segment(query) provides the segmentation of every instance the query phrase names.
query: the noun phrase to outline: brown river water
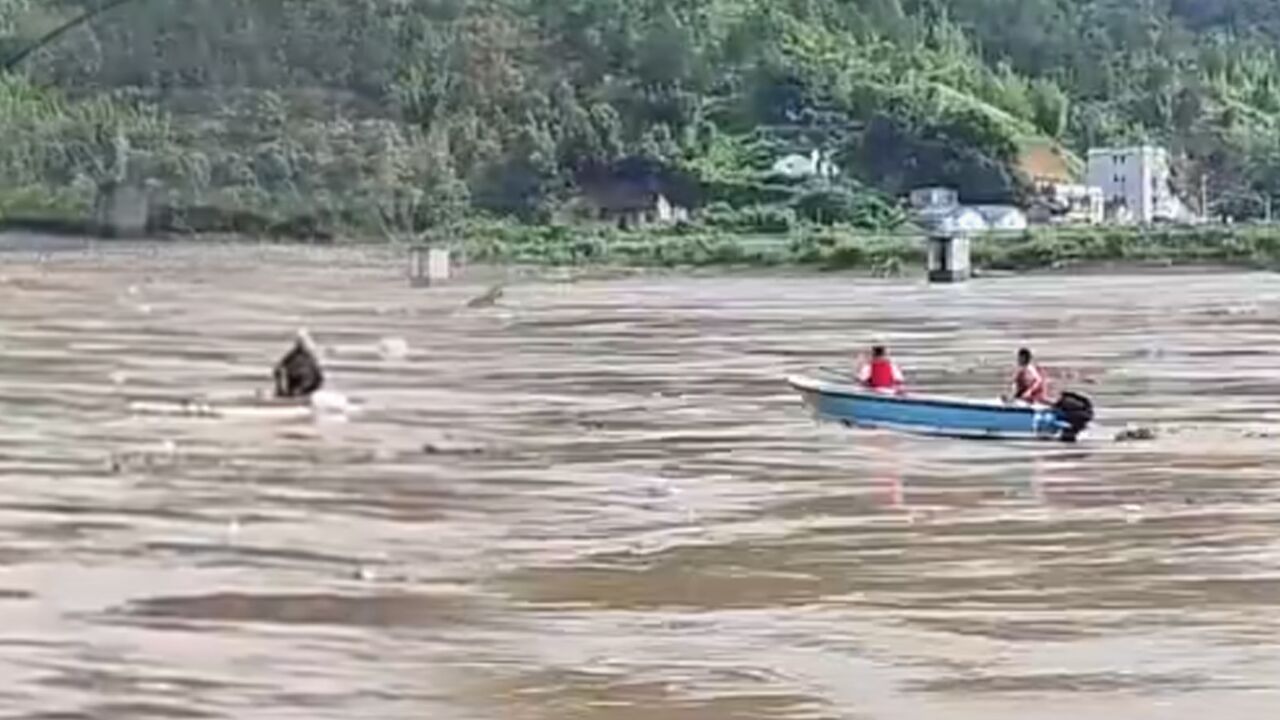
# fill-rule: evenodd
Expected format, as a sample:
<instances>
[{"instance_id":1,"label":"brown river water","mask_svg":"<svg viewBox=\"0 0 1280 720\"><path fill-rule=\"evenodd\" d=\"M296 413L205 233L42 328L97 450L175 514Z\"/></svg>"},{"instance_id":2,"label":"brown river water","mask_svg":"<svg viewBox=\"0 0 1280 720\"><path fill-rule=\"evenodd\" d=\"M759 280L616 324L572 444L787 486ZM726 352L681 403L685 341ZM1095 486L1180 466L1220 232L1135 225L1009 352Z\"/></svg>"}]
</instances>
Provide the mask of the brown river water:
<instances>
[{"instance_id":1,"label":"brown river water","mask_svg":"<svg viewBox=\"0 0 1280 720\"><path fill-rule=\"evenodd\" d=\"M516 280L496 307L466 307L488 285L475 275L442 288L410 289L394 253L114 245L83 252L0 252L0 715L6 718L382 718L580 720L864 719L1189 718L1273 719L1280 704L1280 358L1280 285L1273 275L1223 272L1049 276L983 280L952 288L834 274L720 275ZM1059 382L1093 395L1101 416L1079 446L928 439L851 430L812 421L783 382L788 372L844 363L879 335L890 342L913 387L988 398L999 393L1015 346L1031 342ZM325 349L332 386L363 405L348 421L136 417L128 401L243 396L267 385L272 364L304 323ZM1129 422L1159 427L1154 442L1117 444L1111 437Z\"/></svg>"}]
</instances>

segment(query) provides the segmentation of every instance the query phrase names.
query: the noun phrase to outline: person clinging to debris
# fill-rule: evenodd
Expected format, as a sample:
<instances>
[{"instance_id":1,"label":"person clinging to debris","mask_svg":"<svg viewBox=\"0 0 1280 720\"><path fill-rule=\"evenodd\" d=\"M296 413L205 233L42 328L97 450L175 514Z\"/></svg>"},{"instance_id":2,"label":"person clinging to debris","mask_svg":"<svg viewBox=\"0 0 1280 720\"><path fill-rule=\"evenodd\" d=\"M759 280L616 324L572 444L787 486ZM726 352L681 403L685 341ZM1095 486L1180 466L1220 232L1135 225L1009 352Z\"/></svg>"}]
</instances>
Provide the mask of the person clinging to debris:
<instances>
[{"instance_id":1,"label":"person clinging to debris","mask_svg":"<svg viewBox=\"0 0 1280 720\"><path fill-rule=\"evenodd\" d=\"M293 347L280 361L273 370L276 398L308 398L324 385L324 376L317 357L316 347L306 329L300 329Z\"/></svg>"},{"instance_id":2,"label":"person clinging to debris","mask_svg":"<svg viewBox=\"0 0 1280 720\"><path fill-rule=\"evenodd\" d=\"M504 287L501 283L493 286L482 295L474 298L467 303L467 307L472 308L476 308L489 307L497 304L504 294Z\"/></svg>"}]
</instances>

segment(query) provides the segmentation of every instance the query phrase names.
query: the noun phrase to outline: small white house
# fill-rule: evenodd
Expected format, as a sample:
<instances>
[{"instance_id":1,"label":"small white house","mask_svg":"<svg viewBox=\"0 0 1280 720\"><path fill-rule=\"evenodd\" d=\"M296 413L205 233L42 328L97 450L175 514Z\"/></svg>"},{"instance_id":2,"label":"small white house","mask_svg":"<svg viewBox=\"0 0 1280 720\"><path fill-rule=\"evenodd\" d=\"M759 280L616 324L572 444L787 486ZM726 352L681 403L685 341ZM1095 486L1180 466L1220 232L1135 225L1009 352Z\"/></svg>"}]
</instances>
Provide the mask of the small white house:
<instances>
[{"instance_id":1,"label":"small white house","mask_svg":"<svg viewBox=\"0 0 1280 720\"><path fill-rule=\"evenodd\" d=\"M927 231L943 234L973 234L987 231L989 227L982 214L972 207L958 206L951 207L939 207L927 209L917 213L917 220Z\"/></svg>"},{"instance_id":2,"label":"small white house","mask_svg":"<svg viewBox=\"0 0 1280 720\"><path fill-rule=\"evenodd\" d=\"M967 205L961 203L957 190L945 187L924 187L910 192L910 201L916 221L928 231L944 234L971 234L992 231L1019 231L1027 229L1029 223L1027 215L1022 209L1014 205L1002 204Z\"/></svg>"},{"instance_id":3,"label":"small white house","mask_svg":"<svg viewBox=\"0 0 1280 720\"><path fill-rule=\"evenodd\" d=\"M598 220L615 224L623 230L653 225L673 225L689 220L690 209L670 199L647 178L639 180L620 178L612 178L585 184L583 189L588 205Z\"/></svg>"},{"instance_id":4,"label":"small white house","mask_svg":"<svg viewBox=\"0 0 1280 720\"><path fill-rule=\"evenodd\" d=\"M827 154L814 150L808 156L797 153L789 154L778 159L771 168L771 174L794 180L813 178L832 179L838 174L838 170Z\"/></svg>"},{"instance_id":5,"label":"small white house","mask_svg":"<svg viewBox=\"0 0 1280 720\"><path fill-rule=\"evenodd\" d=\"M999 231L1018 231L1028 229L1028 218L1022 210L1012 205L978 205L973 207L982 217L986 224L988 230Z\"/></svg>"}]
</instances>

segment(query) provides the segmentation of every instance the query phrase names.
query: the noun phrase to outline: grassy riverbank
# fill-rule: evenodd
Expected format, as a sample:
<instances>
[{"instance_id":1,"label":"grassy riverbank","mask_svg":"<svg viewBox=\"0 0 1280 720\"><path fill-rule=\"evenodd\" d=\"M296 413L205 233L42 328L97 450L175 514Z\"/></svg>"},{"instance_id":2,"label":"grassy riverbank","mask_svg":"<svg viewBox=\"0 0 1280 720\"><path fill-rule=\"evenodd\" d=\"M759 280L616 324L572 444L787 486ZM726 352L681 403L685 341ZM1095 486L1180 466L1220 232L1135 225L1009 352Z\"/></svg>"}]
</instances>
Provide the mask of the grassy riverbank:
<instances>
[{"instance_id":1,"label":"grassy riverbank","mask_svg":"<svg viewBox=\"0 0 1280 720\"><path fill-rule=\"evenodd\" d=\"M560 227L533 228L507 225L471 226L460 235L466 256L473 261L541 265L621 265L647 267L755 266L759 267L802 266L833 270L858 270L880 275L896 275L915 272L924 265L924 238L917 234L870 235L851 230L813 228L782 235L744 235L697 229L677 230L647 234ZM1280 227L1240 226L1164 229L1106 228L1050 229L974 238L972 245L972 264L978 269L1018 271L1111 263L1136 263L1173 265L1214 264L1258 268L1280 268Z\"/></svg>"},{"instance_id":2,"label":"grassy riverbank","mask_svg":"<svg viewBox=\"0 0 1280 720\"><path fill-rule=\"evenodd\" d=\"M638 232L621 232L605 226L538 225L476 220L420 240L451 246L468 263L556 267L705 268L805 268L835 271L859 271L881 276L913 275L924 268L925 236L917 232L871 233L853 228L797 226L784 233L747 233L697 226ZM1280 226L1240 225L1191 228L1052 228L974 237L971 248L972 265L976 270L1021 272L1105 265L1218 266L1280 270ZM311 232L307 222L282 227L217 225L206 231L158 230L159 234L176 242L205 239L306 244L376 245L390 248L408 242L351 231ZM0 232L33 233L44 236L89 236L96 230L90 221L74 220L0 218Z\"/></svg>"}]
</instances>

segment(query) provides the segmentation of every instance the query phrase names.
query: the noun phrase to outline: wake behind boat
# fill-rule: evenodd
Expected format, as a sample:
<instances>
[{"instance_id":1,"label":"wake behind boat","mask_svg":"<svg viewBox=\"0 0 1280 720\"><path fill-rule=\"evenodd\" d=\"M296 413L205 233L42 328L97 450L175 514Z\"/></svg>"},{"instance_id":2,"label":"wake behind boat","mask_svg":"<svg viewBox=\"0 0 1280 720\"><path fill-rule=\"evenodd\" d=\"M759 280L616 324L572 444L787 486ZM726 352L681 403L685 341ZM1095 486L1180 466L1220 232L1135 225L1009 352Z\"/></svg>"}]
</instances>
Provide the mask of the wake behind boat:
<instances>
[{"instance_id":1,"label":"wake behind boat","mask_svg":"<svg viewBox=\"0 0 1280 720\"><path fill-rule=\"evenodd\" d=\"M923 434L971 438L1056 440L1073 442L1093 419L1092 404L1086 397L1073 393L1065 393L1054 406L1033 406L919 395L899 395L875 391L831 373L826 377L796 375L788 378L788 383L800 393L806 405L820 418L840 422L848 426L883 428Z\"/></svg>"}]
</instances>

